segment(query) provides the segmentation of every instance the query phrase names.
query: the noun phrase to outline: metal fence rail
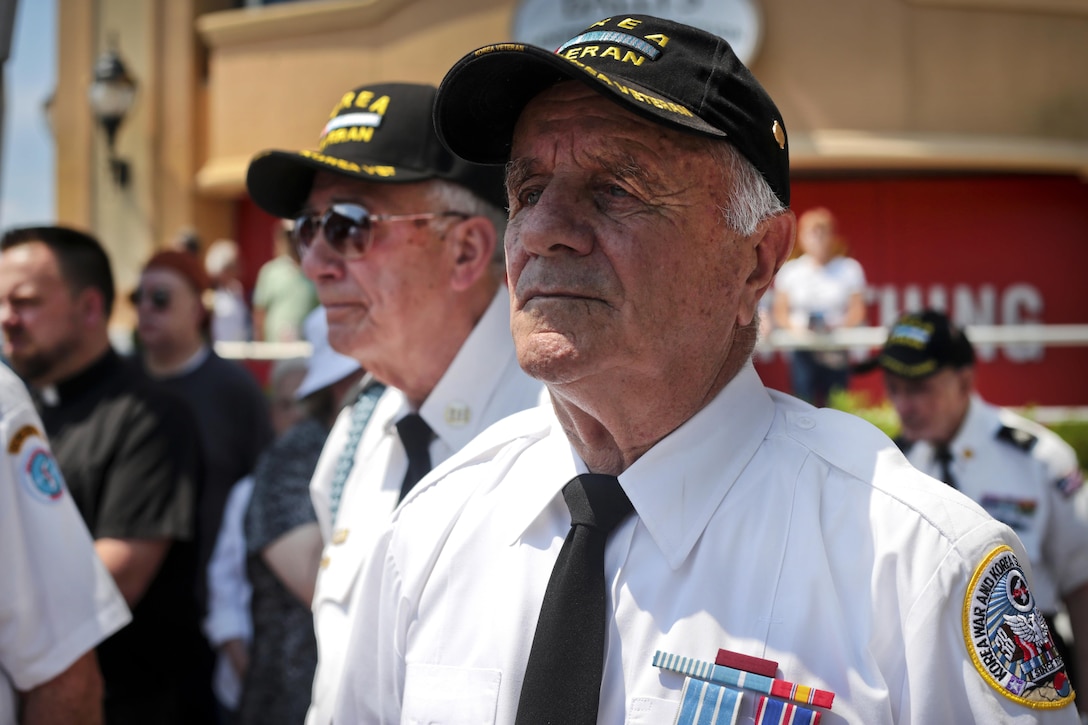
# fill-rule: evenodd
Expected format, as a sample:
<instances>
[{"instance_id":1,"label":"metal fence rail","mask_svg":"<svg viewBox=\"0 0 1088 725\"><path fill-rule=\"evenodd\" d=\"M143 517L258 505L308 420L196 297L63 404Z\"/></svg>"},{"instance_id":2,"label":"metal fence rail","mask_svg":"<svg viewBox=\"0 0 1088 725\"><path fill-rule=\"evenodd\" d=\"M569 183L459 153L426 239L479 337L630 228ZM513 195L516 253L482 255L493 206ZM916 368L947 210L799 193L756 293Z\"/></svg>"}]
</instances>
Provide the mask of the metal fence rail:
<instances>
[{"instance_id":1,"label":"metal fence rail","mask_svg":"<svg viewBox=\"0 0 1088 725\"><path fill-rule=\"evenodd\" d=\"M999 345L1029 344L1055 347L1088 346L1088 324L1058 324L1050 325L1031 324L1027 325L967 325L965 331L973 345ZM888 327L870 327L840 328L827 333L818 333L807 331L772 330L759 344L760 348L766 350L810 349L825 350L881 347L888 336Z\"/></svg>"},{"instance_id":2,"label":"metal fence rail","mask_svg":"<svg viewBox=\"0 0 1088 725\"><path fill-rule=\"evenodd\" d=\"M1034 344L1055 347L1088 346L1088 324L1064 324L1046 325L1033 324L1029 325L970 325L965 328L968 336L974 345L1007 344ZM824 350L880 347L887 338L889 328L878 326L837 329L828 333L800 332L773 329L758 345L761 350L813 349ZM232 359L270 361L298 357L308 357L311 353L311 346L308 342L217 342L214 349L222 357Z\"/></svg>"}]
</instances>

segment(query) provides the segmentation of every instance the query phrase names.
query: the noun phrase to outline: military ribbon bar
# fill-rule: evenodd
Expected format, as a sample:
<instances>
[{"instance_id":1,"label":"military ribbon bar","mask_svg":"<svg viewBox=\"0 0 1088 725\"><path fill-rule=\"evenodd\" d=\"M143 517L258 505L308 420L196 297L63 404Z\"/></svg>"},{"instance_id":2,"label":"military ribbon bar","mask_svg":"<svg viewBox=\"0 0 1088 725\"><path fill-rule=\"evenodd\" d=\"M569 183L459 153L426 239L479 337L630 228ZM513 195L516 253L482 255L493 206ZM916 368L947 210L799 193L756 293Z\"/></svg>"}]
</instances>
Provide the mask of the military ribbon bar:
<instances>
[{"instance_id":1,"label":"military ribbon bar","mask_svg":"<svg viewBox=\"0 0 1088 725\"><path fill-rule=\"evenodd\" d=\"M717 684L688 677L685 682L681 697L681 705L675 725L736 725L742 697L740 692Z\"/></svg>"},{"instance_id":2,"label":"military ribbon bar","mask_svg":"<svg viewBox=\"0 0 1088 725\"><path fill-rule=\"evenodd\" d=\"M831 709L834 698L833 692L805 686L774 678L700 660L670 654L659 650L654 654L653 665L661 669L675 672L708 682L751 690L764 694L808 704L827 709Z\"/></svg>"}]
</instances>

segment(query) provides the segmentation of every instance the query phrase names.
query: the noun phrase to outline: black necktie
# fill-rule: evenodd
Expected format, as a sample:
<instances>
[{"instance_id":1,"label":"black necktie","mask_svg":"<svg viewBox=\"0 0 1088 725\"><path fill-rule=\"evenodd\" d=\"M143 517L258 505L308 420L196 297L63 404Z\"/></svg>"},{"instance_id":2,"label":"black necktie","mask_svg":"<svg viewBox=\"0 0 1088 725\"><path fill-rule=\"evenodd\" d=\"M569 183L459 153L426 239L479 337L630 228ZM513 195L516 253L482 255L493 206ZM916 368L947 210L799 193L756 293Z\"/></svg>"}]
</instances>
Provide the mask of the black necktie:
<instances>
[{"instance_id":1,"label":"black necktie","mask_svg":"<svg viewBox=\"0 0 1088 725\"><path fill-rule=\"evenodd\" d=\"M585 473L572 479L562 490L573 522L555 564L545 593L521 691L515 725L594 725L597 721L604 660L605 634L607 626L604 562L605 545L610 532L632 512L633 508L615 476Z\"/></svg>"},{"instance_id":2,"label":"black necktie","mask_svg":"<svg viewBox=\"0 0 1088 725\"><path fill-rule=\"evenodd\" d=\"M950 448L946 445L940 445L935 448L934 456L940 465L940 473L941 480L953 488L957 488L957 484L954 476L951 471L951 464L953 460L953 456Z\"/></svg>"},{"instance_id":3,"label":"black necktie","mask_svg":"<svg viewBox=\"0 0 1088 725\"><path fill-rule=\"evenodd\" d=\"M431 470L429 447L434 435L432 430L418 413L410 413L396 423L397 430L408 457L408 467L403 480L399 500L402 500L415 484Z\"/></svg>"}]
</instances>

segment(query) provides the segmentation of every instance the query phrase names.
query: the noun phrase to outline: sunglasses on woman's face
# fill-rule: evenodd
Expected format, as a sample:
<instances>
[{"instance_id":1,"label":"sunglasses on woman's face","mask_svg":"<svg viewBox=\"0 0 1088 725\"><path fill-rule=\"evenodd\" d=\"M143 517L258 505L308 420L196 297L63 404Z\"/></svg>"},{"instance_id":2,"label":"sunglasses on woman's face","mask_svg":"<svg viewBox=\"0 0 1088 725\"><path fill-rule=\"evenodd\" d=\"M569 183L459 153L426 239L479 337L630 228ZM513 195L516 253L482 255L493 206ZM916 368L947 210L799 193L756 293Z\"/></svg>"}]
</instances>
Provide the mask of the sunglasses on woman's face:
<instances>
[{"instance_id":1,"label":"sunglasses on woman's face","mask_svg":"<svg viewBox=\"0 0 1088 725\"><path fill-rule=\"evenodd\" d=\"M135 307L139 308L143 300L146 299L152 308L157 311L164 311L169 308L171 300L171 295L169 290L165 288L154 288L145 291L143 288L138 288L130 295L130 300Z\"/></svg>"},{"instance_id":2,"label":"sunglasses on woman's face","mask_svg":"<svg viewBox=\"0 0 1088 725\"><path fill-rule=\"evenodd\" d=\"M453 211L379 215L371 214L366 207L353 203L336 203L322 214L315 212L304 213L295 221L294 238L301 258L313 245L319 231L323 230L326 243L346 260L358 259L365 254L371 244L373 225L383 222L423 221L444 217L468 218L470 215L463 212Z\"/></svg>"}]
</instances>

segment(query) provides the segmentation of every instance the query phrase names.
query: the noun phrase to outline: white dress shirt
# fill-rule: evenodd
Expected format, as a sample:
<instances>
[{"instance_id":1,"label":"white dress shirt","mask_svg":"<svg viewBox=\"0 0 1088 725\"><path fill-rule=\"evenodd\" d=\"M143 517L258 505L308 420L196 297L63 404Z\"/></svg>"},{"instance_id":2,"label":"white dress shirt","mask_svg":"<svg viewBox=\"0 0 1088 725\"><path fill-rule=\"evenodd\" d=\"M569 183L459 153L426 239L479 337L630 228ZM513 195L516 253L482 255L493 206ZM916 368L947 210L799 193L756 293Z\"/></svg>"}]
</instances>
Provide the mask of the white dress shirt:
<instances>
[{"instance_id":1,"label":"white dress shirt","mask_svg":"<svg viewBox=\"0 0 1088 725\"><path fill-rule=\"evenodd\" d=\"M377 536L385 529L391 512L397 506L402 480L409 464L394 423L411 411L403 392L390 388L380 398L357 447L353 468L343 492L336 522L330 520L329 493L336 462L347 438L350 410L342 412L327 441L311 482L311 495L326 545L313 601L319 658L307 720L307 725L329 725L347 651L348 635L358 602L354 594L359 574ZM418 412L436 434L430 449L432 466L446 460L489 425L510 414L539 404L544 386L526 375L517 363L509 326L509 298L507 289L502 287Z\"/></svg>"},{"instance_id":2,"label":"white dress shirt","mask_svg":"<svg viewBox=\"0 0 1088 725\"><path fill-rule=\"evenodd\" d=\"M69 668L76 660L132 620L128 609L110 574L97 555L91 537L67 489L43 432L43 426L21 381L0 362L0 503L0 710L0 725L15 724L15 690L27 691L49 681Z\"/></svg>"},{"instance_id":3,"label":"white dress shirt","mask_svg":"<svg viewBox=\"0 0 1088 725\"><path fill-rule=\"evenodd\" d=\"M1033 593L1043 613L1052 614L1059 610L1061 596L1088 582L1088 488L1084 488L1075 451L1053 432L1007 410L990 405L974 394L963 423L949 447L952 457L950 469L959 490L977 502L993 516L1012 527L1023 543L1034 572ZM918 468L940 478L940 464L931 445L920 442L910 447L906 457Z\"/></svg>"},{"instance_id":4,"label":"white dress shirt","mask_svg":"<svg viewBox=\"0 0 1088 725\"><path fill-rule=\"evenodd\" d=\"M233 486L227 500L215 546L207 567L208 610L202 626L210 645L216 650L216 662L213 677L213 690L220 703L232 710L236 710L240 702L242 681L226 653L218 649L227 642L236 639L249 643L252 638L252 620L250 608L252 589L247 577L247 559L244 528L244 521L254 486L252 475L243 478Z\"/></svg>"},{"instance_id":5,"label":"white dress shirt","mask_svg":"<svg viewBox=\"0 0 1088 725\"><path fill-rule=\"evenodd\" d=\"M778 678L837 693L824 724L1077 722L1068 692L1035 710L996 690L969 655L975 596L997 597L987 578L998 562L1027 564L1022 547L1012 531L960 494L915 470L884 435L858 418L833 410L818 410L789 396L766 390L749 365L707 406L651 449L618 477L637 514L621 524L608 541L605 565L610 615L598 723L675 723L684 676L653 667L656 650L713 662L719 648L776 661ZM368 563L336 717L337 723L512 723L543 593L571 520L560 493L567 480L585 470L548 407L521 413L493 427L426 478L398 509ZM744 695L739 722L753 722L754 696Z\"/></svg>"}]
</instances>

